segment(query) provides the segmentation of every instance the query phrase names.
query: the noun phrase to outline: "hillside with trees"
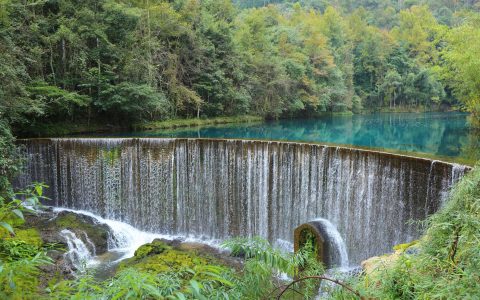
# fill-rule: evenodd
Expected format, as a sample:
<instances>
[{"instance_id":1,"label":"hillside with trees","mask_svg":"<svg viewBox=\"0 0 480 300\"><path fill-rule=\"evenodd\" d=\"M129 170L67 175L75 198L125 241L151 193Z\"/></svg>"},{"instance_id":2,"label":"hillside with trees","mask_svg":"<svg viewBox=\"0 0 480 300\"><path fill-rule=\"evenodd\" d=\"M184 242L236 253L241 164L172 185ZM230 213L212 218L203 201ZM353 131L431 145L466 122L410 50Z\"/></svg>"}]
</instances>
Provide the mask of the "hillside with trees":
<instances>
[{"instance_id":1,"label":"hillside with trees","mask_svg":"<svg viewBox=\"0 0 480 300\"><path fill-rule=\"evenodd\" d=\"M470 43L480 38L478 5L473 1L303 1L296 3L286 1L273 5L268 1L245 1L240 7L228 0L125 1L1 0L0 8L0 114L18 131L30 132L40 125L73 122L87 124L132 124L136 122L180 118L230 116L251 114L267 118L308 117L330 112L353 112L389 110L420 110L464 108L479 113L479 79L475 73L480 67L480 49L478 43Z\"/></svg>"}]
</instances>

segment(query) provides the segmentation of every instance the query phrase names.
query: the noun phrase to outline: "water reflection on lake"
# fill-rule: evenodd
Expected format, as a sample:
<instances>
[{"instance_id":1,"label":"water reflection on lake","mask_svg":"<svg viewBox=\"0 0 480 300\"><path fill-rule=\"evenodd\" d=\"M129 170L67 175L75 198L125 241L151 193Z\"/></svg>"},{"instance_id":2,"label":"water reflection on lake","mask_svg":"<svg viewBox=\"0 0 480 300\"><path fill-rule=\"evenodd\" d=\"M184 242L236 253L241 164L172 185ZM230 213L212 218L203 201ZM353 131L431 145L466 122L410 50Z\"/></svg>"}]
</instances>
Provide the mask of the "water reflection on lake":
<instances>
[{"instance_id":1,"label":"water reflection on lake","mask_svg":"<svg viewBox=\"0 0 480 300\"><path fill-rule=\"evenodd\" d=\"M300 141L346 145L405 152L414 152L441 157L453 158L459 161L471 163L479 157L478 153L480 146L478 137L469 129L468 114L455 112L448 113L388 113L344 116L331 116L314 119L301 119L254 123L220 125L190 128L182 128L174 130L162 130L128 133L119 135L121 136L176 137L203 138L231 138Z\"/></svg>"}]
</instances>

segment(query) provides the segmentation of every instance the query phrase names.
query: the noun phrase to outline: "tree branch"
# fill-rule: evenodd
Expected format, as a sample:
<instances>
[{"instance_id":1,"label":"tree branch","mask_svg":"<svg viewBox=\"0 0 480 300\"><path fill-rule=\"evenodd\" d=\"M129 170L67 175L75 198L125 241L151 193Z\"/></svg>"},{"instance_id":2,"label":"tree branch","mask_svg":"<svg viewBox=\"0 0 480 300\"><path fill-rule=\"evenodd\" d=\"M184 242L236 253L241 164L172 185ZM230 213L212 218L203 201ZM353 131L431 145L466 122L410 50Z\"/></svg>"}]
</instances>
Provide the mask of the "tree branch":
<instances>
[{"instance_id":1,"label":"tree branch","mask_svg":"<svg viewBox=\"0 0 480 300\"><path fill-rule=\"evenodd\" d=\"M277 297L277 300L280 300L283 295L287 290L291 288L291 286L297 283L305 280L316 279L324 280L329 281L341 286L343 288L349 291L357 296L361 299L365 299L366 298L362 297L360 293L344 283L338 280L330 278L323 276L307 276L293 281L284 287L283 289Z\"/></svg>"}]
</instances>

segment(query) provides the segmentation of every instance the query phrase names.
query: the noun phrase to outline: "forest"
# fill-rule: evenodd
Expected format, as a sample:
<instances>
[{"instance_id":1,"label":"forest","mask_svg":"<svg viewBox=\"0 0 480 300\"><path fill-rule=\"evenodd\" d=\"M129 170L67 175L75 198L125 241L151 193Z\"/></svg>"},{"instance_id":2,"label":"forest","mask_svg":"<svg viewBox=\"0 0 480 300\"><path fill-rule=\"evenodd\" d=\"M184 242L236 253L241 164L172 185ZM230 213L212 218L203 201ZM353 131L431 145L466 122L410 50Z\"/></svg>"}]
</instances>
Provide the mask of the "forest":
<instances>
[{"instance_id":1,"label":"forest","mask_svg":"<svg viewBox=\"0 0 480 300\"><path fill-rule=\"evenodd\" d=\"M313 117L326 113L356 113L376 111L419 111L460 109L479 114L480 80L476 73L480 66L480 44L471 42L480 40L480 8L475 1L380 0L376 1L278 1L178 0L173 1L133 0L72 1L68 0L1 0L0 6L0 115L19 133L31 133L45 125L70 123L130 126L140 122L187 118L210 118L224 116L256 115L266 119Z\"/></svg>"}]
</instances>

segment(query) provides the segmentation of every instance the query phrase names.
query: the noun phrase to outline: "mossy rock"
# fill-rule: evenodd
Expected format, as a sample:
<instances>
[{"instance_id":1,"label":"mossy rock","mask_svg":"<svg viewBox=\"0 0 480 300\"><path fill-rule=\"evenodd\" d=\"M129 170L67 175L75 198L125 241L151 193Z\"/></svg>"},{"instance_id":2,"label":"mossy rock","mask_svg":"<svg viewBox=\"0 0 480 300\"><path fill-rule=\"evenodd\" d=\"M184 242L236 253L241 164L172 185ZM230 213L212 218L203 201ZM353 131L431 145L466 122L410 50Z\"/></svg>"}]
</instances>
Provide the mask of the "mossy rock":
<instances>
[{"instance_id":1,"label":"mossy rock","mask_svg":"<svg viewBox=\"0 0 480 300\"><path fill-rule=\"evenodd\" d=\"M99 223L92 217L80 214L76 214L72 212L64 211L59 213L53 221L58 229L60 231L64 229L68 229L75 233L78 237L82 239L82 235L86 234L91 241L95 246L97 254L105 253L108 249L108 240L110 229L108 225Z\"/></svg>"},{"instance_id":2,"label":"mossy rock","mask_svg":"<svg viewBox=\"0 0 480 300\"><path fill-rule=\"evenodd\" d=\"M105 253L108 249L108 240L111 228L108 225L99 223L93 218L89 216L67 211L64 211L57 213L48 210L35 215L31 214L26 215L26 222L21 228L36 228L38 231L44 243L58 244L65 244L65 240L60 233L63 229L67 229L75 233L77 237L83 240L86 234L91 242L95 245L96 254L100 254ZM84 241L87 246L91 244L85 241Z\"/></svg>"},{"instance_id":3,"label":"mossy rock","mask_svg":"<svg viewBox=\"0 0 480 300\"><path fill-rule=\"evenodd\" d=\"M415 254L419 251L418 246L419 240L416 240L409 243L400 244L393 247L394 253L377 256L369 258L361 263L363 269L366 274L373 278L376 276L380 276L381 272L380 271L394 265L400 258L406 254Z\"/></svg>"},{"instance_id":4,"label":"mossy rock","mask_svg":"<svg viewBox=\"0 0 480 300\"><path fill-rule=\"evenodd\" d=\"M135 256L120 263L118 271L131 267L143 271L151 272L157 274L167 272L181 272L189 269L193 269L197 266L202 265L220 265L225 266L222 262L209 255L200 253L194 250L186 250L190 247L179 245L175 248L160 240L156 240L151 243L143 245L135 251Z\"/></svg>"},{"instance_id":5,"label":"mossy rock","mask_svg":"<svg viewBox=\"0 0 480 300\"><path fill-rule=\"evenodd\" d=\"M178 272L193 268L199 265L207 265L208 261L204 258L198 256L192 253L190 253L172 249L168 249L159 254L153 254L140 259L135 257L124 262L119 266L119 270L128 267L132 267L142 271L151 272L157 274L165 272Z\"/></svg>"},{"instance_id":6,"label":"mossy rock","mask_svg":"<svg viewBox=\"0 0 480 300\"><path fill-rule=\"evenodd\" d=\"M171 249L171 247L167 245L163 242L156 240L155 240L151 243L143 245L136 250L134 256L137 260L148 256L157 254L161 254L165 251Z\"/></svg>"}]
</instances>

